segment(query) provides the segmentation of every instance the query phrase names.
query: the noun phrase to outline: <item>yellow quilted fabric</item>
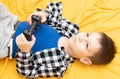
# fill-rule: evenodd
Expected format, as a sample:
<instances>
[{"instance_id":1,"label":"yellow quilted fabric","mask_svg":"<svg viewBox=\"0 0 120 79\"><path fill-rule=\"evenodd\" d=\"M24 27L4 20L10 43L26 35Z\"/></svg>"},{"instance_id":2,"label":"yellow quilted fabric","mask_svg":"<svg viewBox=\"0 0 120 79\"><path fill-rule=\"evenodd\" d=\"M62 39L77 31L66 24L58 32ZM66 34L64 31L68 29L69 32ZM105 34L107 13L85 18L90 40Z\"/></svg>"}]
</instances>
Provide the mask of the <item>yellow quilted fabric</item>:
<instances>
[{"instance_id":1,"label":"yellow quilted fabric","mask_svg":"<svg viewBox=\"0 0 120 79\"><path fill-rule=\"evenodd\" d=\"M84 65L79 62L79 60L77 60L72 64L70 66L63 77L61 78L54 78L56 77L48 78L36 78L39 79L120 79L120 38L120 1L118 0L64 0L62 1L63 5L63 16L67 18L73 22L79 24L81 33L82 32L84 31L89 32L96 31L101 31L106 33L115 41L117 50L117 54L116 54L114 59L110 64L103 66L105 65L99 66L94 65L88 66ZM11 12L19 17L19 20L23 21L27 20L29 14L33 12L37 7L42 9L45 8L48 3L48 2L57 1L61 1L59 0L0 0L8 9ZM20 76L16 71L16 64L15 59L9 60L8 58L4 58L6 59L0 60L0 79L25 79L25 78Z\"/></svg>"}]
</instances>

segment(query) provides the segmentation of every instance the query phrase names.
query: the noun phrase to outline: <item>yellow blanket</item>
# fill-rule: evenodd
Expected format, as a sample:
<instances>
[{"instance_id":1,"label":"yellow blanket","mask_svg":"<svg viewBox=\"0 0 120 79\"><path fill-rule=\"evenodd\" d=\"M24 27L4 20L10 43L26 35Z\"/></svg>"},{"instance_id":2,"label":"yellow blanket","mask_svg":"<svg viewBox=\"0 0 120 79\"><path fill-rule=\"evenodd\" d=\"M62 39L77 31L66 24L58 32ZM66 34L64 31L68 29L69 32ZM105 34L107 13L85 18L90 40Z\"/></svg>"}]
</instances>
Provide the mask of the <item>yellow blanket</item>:
<instances>
[{"instance_id":1,"label":"yellow blanket","mask_svg":"<svg viewBox=\"0 0 120 79\"><path fill-rule=\"evenodd\" d=\"M117 49L117 54L116 54L114 59L110 64L103 66L98 66L94 65L88 66L82 64L77 60L70 66L63 77L61 78L60 79L120 79L120 38L120 1L118 0L63 0L63 16L67 18L73 22L79 24L80 26L80 31L84 31L88 32L95 31L101 31L106 33L115 41ZM9 10L11 12L19 17L19 20L23 21L27 20L29 14L34 11L37 7L42 9L45 8L48 2L54 1L56 0L0 0ZM0 79L26 79L17 74L16 69L15 59L9 60L8 58L4 58L6 59L0 60ZM53 78L37 78L40 79L58 79L60 78L51 77ZM55 1L59 1L61 0L57 0Z\"/></svg>"}]
</instances>

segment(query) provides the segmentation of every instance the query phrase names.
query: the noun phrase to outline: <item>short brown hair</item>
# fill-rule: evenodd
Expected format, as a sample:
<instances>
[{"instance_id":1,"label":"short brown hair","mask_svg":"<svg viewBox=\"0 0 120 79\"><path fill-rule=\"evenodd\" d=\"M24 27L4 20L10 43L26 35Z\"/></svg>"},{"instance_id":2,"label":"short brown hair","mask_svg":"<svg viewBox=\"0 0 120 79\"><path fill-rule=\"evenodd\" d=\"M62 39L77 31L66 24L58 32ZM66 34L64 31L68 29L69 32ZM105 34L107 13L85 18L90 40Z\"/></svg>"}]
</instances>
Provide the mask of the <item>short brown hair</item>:
<instances>
[{"instance_id":1,"label":"short brown hair","mask_svg":"<svg viewBox=\"0 0 120 79\"><path fill-rule=\"evenodd\" d=\"M89 57L93 64L102 65L104 65L110 63L114 57L116 52L116 48L114 43L112 39L104 33L102 31L101 33L100 31L101 37L100 41L101 47L97 52L95 55Z\"/></svg>"}]
</instances>

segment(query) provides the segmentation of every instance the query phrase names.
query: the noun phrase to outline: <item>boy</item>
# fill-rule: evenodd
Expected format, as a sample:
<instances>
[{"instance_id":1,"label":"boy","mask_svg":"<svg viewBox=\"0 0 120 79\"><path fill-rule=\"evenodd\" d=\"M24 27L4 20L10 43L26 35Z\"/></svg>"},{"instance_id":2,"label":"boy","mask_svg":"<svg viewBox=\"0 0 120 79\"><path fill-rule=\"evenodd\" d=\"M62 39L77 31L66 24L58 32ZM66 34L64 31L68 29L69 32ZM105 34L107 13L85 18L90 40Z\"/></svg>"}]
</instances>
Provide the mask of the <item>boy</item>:
<instances>
[{"instance_id":1,"label":"boy","mask_svg":"<svg viewBox=\"0 0 120 79\"><path fill-rule=\"evenodd\" d=\"M56 3L55 1L54 3L50 3L45 11L36 12L32 14L40 16L43 19L40 21L45 22L51 26L59 32L59 34L62 34L62 36L58 37L57 43L57 47L56 48L54 47L49 49L45 49L34 54L32 54L32 51L31 51L34 44L38 39L38 38L35 38L33 34L32 39L32 41L27 41L23 34L20 34L16 39L17 44L20 49L21 50L17 52L17 69L20 74L26 77L32 77L30 78L39 77L49 77L53 76L58 77L64 76L63 75L70 63L74 61L74 58L76 58L80 59L81 62L87 65L94 64L106 64L110 62L113 58L116 51L115 48L113 41L106 35L104 33L98 32L94 32L88 33L84 32L78 33L79 31L77 25L73 24L61 16L62 12L61 13L62 7L62 6L61 2ZM31 24L31 19L30 17L29 23ZM39 40L43 39L41 38L39 38ZM45 44L48 42L44 42ZM46 33L48 31L47 29ZM54 38L57 36L53 37ZM47 15L47 19L46 17Z\"/></svg>"},{"instance_id":2,"label":"boy","mask_svg":"<svg viewBox=\"0 0 120 79\"><path fill-rule=\"evenodd\" d=\"M87 33L85 32L79 33L79 30L77 25L73 24L61 16L62 12L62 6L61 2L55 2L49 4L47 10L33 13L35 15L37 15L41 17L42 18L41 23L45 22L45 24L41 24L38 26L40 26L39 30L36 30L34 34L33 36L32 34L32 41L27 41L23 34L21 34L23 30L28 29L29 29L29 24L26 22L20 23L17 27L16 31L13 37L13 56L15 56L16 49L18 48L20 49L17 53L17 72L23 76L32 78L37 77L50 77L52 76L59 77L63 76L64 73L67 68L70 64L70 63L74 61L75 58L79 58L82 63L89 65L93 63L94 64L106 64L110 62L113 58L116 51L115 50L114 44L112 40L107 36L103 33L99 32L95 32ZM31 20L29 22L31 25ZM53 28L51 27L49 26L53 26ZM16 45L17 42L17 47ZM47 15L47 19L46 17ZM35 34L35 38L34 36ZM15 41L16 39L16 43ZM51 42L52 40L52 44Z\"/></svg>"}]
</instances>

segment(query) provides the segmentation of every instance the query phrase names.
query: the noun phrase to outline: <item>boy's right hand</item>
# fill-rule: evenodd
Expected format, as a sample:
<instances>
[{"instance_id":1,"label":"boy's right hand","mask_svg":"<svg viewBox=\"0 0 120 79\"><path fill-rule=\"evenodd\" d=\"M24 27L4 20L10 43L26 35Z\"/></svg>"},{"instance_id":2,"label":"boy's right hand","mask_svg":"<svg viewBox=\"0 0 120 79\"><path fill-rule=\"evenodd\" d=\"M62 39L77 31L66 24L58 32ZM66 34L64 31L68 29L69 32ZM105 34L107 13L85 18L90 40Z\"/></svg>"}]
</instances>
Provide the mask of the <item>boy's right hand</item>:
<instances>
[{"instance_id":1,"label":"boy's right hand","mask_svg":"<svg viewBox=\"0 0 120 79\"><path fill-rule=\"evenodd\" d=\"M21 35L18 35L16 39L16 43L21 52L26 52L26 53L31 51L32 48L36 40L36 39L34 35L32 35L32 40L30 41L27 40L23 34L19 34Z\"/></svg>"},{"instance_id":2,"label":"boy's right hand","mask_svg":"<svg viewBox=\"0 0 120 79\"><path fill-rule=\"evenodd\" d=\"M41 19L41 21L39 22L44 23L47 19L47 13L43 11L38 11L40 12L34 12L31 14L30 15L28 19L29 24L31 25L32 24L32 20L31 16L34 15L36 15L40 17Z\"/></svg>"}]
</instances>

